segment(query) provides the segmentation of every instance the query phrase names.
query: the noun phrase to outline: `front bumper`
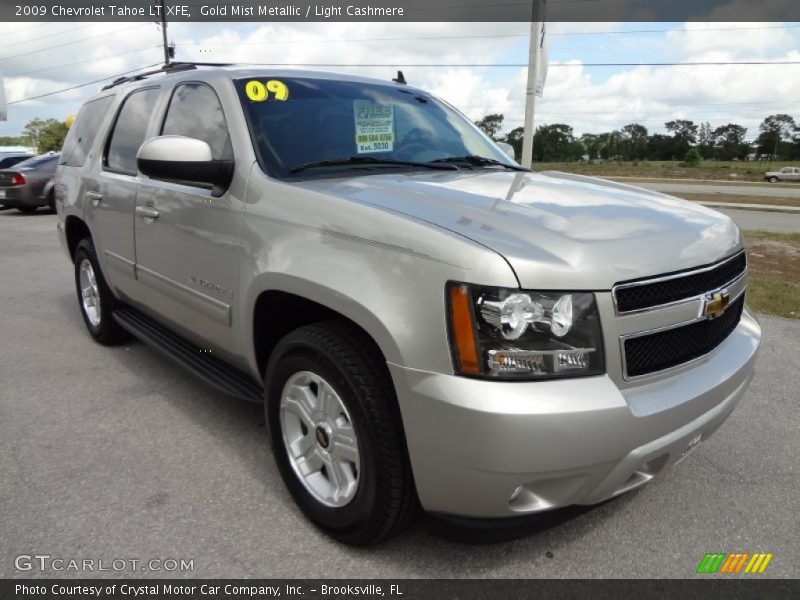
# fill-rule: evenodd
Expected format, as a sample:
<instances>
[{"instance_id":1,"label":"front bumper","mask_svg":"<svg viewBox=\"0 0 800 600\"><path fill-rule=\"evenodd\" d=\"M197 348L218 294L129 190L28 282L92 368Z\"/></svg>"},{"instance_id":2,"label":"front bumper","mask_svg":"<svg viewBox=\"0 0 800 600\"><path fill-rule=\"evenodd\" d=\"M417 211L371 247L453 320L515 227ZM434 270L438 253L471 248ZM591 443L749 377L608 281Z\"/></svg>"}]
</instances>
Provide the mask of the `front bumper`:
<instances>
[{"instance_id":1,"label":"front bumper","mask_svg":"<svg viewBox=\"0 0 800 600\"><path fill-rule=\"evenodd\" d=\"M495 382L420 371L389 364L397 391L418 495L425 510L468 517L508 517L574 504L593 504L638 487L680 459L696 443L698 435L705 440L727 418L752 379L761 333L759 325L746 309L737 328L719 347L692 368L666 379L621 389L607 376L536 382Z\"/></svg>"}]
</instances>

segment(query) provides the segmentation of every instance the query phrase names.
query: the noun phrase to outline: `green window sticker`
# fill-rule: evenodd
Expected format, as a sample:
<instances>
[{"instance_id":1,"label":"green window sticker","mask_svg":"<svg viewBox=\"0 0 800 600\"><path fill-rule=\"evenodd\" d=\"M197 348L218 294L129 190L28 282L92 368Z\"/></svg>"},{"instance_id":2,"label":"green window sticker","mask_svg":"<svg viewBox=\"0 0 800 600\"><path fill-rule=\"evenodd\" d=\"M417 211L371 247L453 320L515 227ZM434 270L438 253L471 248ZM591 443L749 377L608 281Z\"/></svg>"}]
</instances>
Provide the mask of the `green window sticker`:
<instances>
[{"instance_id":1,"label":"green window sticker","mask_svg":"<svg viewBox=\"0 0 800 600\"><path fill-rule=\"evenodd\" d=\"M357 152L360 154L365 153L390 152L394 150L394 106L390 104L383 104L366 100L353 100Z\"/></svg>"}]
</instances>

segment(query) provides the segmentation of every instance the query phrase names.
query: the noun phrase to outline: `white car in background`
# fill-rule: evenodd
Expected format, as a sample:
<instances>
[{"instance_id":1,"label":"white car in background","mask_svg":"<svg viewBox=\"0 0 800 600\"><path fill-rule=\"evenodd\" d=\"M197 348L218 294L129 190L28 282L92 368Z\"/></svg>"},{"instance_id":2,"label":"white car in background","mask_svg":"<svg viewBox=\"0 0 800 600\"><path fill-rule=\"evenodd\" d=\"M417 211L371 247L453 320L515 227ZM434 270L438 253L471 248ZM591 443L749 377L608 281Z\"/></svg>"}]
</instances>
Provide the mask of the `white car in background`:
<instances>
[{"instance_id":1,"label":"white car in background","mask_svg":"<svg viewBox=\"0 0 800 600\"><path fill-rule=\"evenodd\" d=\"M768 182L773 183L781 181L796 182L800 182L800 168L796 167L785 167L777 171L765 172L765 178Z\"/></svg>"}]
</instances>

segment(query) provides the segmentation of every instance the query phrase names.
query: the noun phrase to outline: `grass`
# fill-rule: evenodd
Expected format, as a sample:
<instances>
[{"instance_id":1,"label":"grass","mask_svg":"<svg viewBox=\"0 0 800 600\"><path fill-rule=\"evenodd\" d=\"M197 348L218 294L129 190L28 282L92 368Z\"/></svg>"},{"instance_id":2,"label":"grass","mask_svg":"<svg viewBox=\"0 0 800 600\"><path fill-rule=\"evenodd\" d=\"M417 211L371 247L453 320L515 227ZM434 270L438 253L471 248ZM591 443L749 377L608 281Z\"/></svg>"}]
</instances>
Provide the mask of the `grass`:
<instances>
[{"instance_id":1,"label":"grass","mask_svg":"<svg viewBox=\"0 0 800 600\"><path fill-rule=\"evenodd\" d=\"M787 244L800 248L800 233L787 233L771 232L759 230L745 230L742 232L745 238L770 240Z\"/></svg>"},{"instance_id":2,"label":"grass","mask_svg":"<svg viewBox=\"0 0 800 600\"><path fill-rule=\"evenodd\" d=\"M611 177L632 177L676 179L697 179L717 181L764 181L764 172L780 169L785 166L800 166L800 162L796 161L756 162L724 161L703 161L696 167L682 166L682 161L635 161L631 162L587 163L546 162L533 164L535 171L554 170L589 175Z\"/></svg>"},{"instance_id":3,"label":"grass","mask_svg":"<svg viewBox=\"0 0 800 600\"><path fill-rule=\"evenodd\" d=\"M800 286L769 278L750 276L747 283L747 305L756 312L788 318L800 319Z\"/></svg>"},{"instance_id":4,"label":"grass","mask_svg":"<svg viewBox=\"0 0 800 600\"><path fill-rule=\"evenodd\" d=\"M747 297L748 305L757 312L789 318L800 319L800 233L781 233L751 230L745 230L743 233L748 250L749 270Z\"/></svg>"}]
</instances>

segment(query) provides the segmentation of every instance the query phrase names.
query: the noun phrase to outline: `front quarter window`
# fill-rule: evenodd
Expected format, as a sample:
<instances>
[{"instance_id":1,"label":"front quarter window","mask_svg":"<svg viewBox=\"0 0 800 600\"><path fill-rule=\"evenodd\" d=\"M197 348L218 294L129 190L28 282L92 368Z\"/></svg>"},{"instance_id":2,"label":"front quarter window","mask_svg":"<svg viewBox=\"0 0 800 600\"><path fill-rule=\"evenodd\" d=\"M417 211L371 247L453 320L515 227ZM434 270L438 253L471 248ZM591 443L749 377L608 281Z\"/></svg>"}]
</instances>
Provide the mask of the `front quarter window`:
<instances>
[{"instance_id":1,"label":"front quarter window","mask_svg":"<svg viewBox=\"0 0 800 600\"><path fill-rule=\"evenodd\" d=\"M381 166L399 166L401 162L421 164L452 160L461 157L481 157L489 160L482 164L515 167L508 157L461 115L444 103L421 91L401 85L307 78L271 78L266 76L240 79L235 82L248 119L252 139L264 170L272 176L286 177L304 166L352 159L346 163L322 165L324 173L346 170L369 173Z\"/></svg>"}]
</instances>

